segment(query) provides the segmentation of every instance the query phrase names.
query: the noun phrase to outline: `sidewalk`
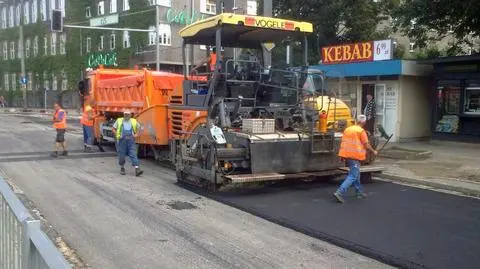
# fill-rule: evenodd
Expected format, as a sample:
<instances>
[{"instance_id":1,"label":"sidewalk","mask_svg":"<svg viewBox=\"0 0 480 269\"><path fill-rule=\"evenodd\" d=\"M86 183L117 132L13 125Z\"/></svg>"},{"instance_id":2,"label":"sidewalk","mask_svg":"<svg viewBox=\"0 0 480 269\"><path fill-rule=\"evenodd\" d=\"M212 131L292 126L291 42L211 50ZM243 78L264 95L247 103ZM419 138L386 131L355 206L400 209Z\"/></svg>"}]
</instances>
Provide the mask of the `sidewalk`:
<instances>
[{"instance_id":1,"label":"sidewalk","mask_svg":"<svg viewBox=\"0 0 480 269\"><path fill-rule=\"evenodd\" d=\"M380 152L375 164L386 167L381 177L391 180L411 184L416 184L449 191L458 192L467 195L480 197L480 144L475 144L433 140L431 141L391 144L386 147L383 152ZM408 153L412 149L411 154L402 154L402 150Z\"/></svg>"}]
</instances>

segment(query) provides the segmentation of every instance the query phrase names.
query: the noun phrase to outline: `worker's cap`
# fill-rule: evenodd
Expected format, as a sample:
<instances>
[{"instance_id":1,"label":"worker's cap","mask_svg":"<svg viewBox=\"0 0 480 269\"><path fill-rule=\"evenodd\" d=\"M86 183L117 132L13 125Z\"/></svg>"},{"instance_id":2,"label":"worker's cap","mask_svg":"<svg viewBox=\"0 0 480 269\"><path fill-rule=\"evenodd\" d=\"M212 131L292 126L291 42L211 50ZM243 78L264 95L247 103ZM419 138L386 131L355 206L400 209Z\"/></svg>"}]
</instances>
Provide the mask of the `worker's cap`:
<instances>
[{"instance_id":1,"label":"worker's cap","mask_svg":"<svg viewBox=\"0 0 480 269\"><path fill-rule=\"evenodd\" d=\"M358 115L357 120L357 122L362 123L366 122L367 121L367 117L364 115Z\"/></svg>"}]
</instances>

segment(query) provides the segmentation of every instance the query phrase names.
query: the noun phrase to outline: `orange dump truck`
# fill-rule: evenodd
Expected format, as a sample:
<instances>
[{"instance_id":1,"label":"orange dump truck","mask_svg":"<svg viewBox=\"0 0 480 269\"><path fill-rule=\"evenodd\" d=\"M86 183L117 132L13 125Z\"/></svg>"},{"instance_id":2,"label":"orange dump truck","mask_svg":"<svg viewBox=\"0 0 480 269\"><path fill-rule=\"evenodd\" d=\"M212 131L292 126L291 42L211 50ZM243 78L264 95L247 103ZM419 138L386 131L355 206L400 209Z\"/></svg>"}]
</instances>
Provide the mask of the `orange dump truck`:
<instances>
[{"instance_id":1,"label":"orange dump truck","mask_svg":"<svg viewBox=\"0 0 480 269\"><path fill-rule=\"evenodd\" d=\"M184 96L183 87L184 76L180 74L134 69L105 69L101 67L99 69L89 72L87 76L88 93L84 95L86 99L94 101L92 106L96 112L94 131L95 138L97 143L112 142L116 141L111 130L116 119L123 116L123 111L128 110L133 112L134 117L143 125L143 134L136 139L139 146L139 154L143 155L148 152L158 158L168 158L170 141L181 136L185 130L190 130L192 123L206 122L206 111L175 110L175 105L182 105ZM174 131L179 129L181 132Z\"/></svg>"}]
</instances>

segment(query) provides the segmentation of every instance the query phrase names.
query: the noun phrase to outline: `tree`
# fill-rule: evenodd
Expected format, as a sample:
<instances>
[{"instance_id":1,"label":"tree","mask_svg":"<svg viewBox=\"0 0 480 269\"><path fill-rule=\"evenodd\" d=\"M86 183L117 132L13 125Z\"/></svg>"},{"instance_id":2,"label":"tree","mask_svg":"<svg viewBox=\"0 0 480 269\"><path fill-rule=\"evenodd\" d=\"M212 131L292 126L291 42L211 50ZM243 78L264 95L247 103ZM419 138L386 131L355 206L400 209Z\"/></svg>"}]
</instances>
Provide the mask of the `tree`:
<instances>
[{"instance_id":1,"label":"tree","mask_svg":"<svg viewBox=\"0 0 480 269\"><path fill-rule=\"evenodd\" d=\"M381 14L386 12L390 6L385 5L386 1L375 2L371 0L358 0L354 1L348 0L273 0L273 10L274 16L291 19L311 22L314 26L314 34L309 37L310 51L310 63L318 62L320 58L320 50L321 46L350 42L362 41L388 37L388 31L377 31L378 22L382 19ZM301 51L301 47L295 46L294 51Z\"/></svg>"},{"instance_id":2,"label":"tree","mask_svg":"<svg viewBox=\"0 0 480 269\"><path fill-rule=\"evenodd\" d=\"M400 1L396 0L393 15L396 27L400 28L420 46L425 46L432 41L440 40L448 35L452 35L461 43L470 43L470 38L476 38L480 36L480 22L478 15L480 12L480 1L476 0L451 0L447 1L433 0L408 0Z\"/></svg>"}]
</instances>

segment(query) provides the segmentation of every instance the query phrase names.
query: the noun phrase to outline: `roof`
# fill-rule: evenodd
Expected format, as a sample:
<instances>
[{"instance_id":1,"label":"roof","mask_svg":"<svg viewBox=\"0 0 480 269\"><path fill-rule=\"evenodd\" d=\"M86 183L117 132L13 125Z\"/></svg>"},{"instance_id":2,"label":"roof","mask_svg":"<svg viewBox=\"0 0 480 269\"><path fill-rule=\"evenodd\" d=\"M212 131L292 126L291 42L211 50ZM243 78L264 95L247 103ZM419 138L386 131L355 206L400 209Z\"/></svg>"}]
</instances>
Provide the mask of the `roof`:
<instances>
[{"instance_id":1,"label":"roof","mask_svg":"<svg viewBox=\"0 0 480 269\"><path fill-rule=\"evenodd\" d=\"M357 63L335 64L322 64L310 66L311 69L317 69L325 72L326 77L333 77L337 78L346 77L379 76L397 75L426 76L431 74L433 70L433 66L414 61L396 60L386 60L384 61L363 62Z\"/></svg>"},{"instance_id":2,"label":"roof","mask_svg":"<svg viewBox=\"0 0 480 269\"><path fill-rule=\"evenodd\" d=\"M230 13L223 13L197 22L181 29L179 34L187 44L197 44L215 46L215 33L220 25L222 28L222 46L227 47L252 48L258 48L261 43L273 43L281 41L289 37L302 36L313 32L313 25L310 23L268 17L241 15Z\"/></svg>"},{"instance_id":3,"label":"roof","mask_svg":"<svg viewBox=\"0 0 480 269\"><path fill-rule=\"evenodd\" d=\"M456 56L444 57L440 57L435 59L427 60L422 61L422 63L436 64L447 63L458 63L465 62L480 61L480 54L477 54L473 55Z\"/></svg>"}]
</instances>

